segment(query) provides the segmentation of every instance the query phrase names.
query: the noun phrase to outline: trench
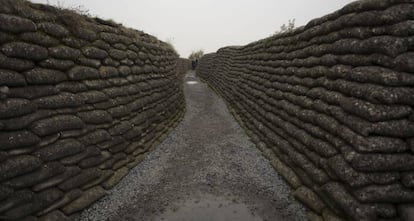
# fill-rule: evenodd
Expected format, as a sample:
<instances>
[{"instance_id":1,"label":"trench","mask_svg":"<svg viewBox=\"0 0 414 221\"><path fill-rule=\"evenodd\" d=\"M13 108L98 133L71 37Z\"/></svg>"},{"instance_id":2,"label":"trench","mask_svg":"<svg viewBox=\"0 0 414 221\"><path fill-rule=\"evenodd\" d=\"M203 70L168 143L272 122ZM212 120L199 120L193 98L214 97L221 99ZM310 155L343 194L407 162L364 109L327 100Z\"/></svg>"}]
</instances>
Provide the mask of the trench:
<instances>
[{"instance_id":1,"label":"trench","mask_svg":"<svg viewBox=\"0 0 414 221\"><path fill-rule=\"evenodd\" d=\"M186 112L182 121L154 151L150 152L140 164L131 170L127 176L104 197L83 212L78 220L169 220L174 221L199 220L203 221L248 220L258 221L273 220L306 220L304 207L295 200L289 187L273 168L268 160L261 155L230 113L223 100L195 76L195 72L189 70L184 79L183 85L186 102Z\"/></svg>"}]
</instances>

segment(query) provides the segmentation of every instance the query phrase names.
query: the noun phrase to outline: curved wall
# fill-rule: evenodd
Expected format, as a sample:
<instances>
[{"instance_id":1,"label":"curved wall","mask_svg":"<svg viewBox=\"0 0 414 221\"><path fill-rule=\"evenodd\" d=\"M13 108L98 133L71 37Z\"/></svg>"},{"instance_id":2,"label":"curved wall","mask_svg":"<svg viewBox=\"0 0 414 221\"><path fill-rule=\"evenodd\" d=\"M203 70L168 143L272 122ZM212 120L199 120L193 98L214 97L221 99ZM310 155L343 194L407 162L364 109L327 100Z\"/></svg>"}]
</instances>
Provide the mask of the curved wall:
<instances>
[{"instance_id":1,"label":"curved wall","mask_svg":"<svg viewBox=\"0 0 414 221\"><path fill-rule=\"evenodd\" d=\"M311 209L309 220L414 220L414 73L414 5L412 1L384 0L355 1L336 12L314 20L292 32L281 34L239 47L227 47L202 57L196 72L227 101L235 116L242 124L256 144L271 161L275 168L295 190L294 196Z\"/></svg>"},{"instance_id":2,"label":"curved wall","mask_svg":"<svg viewBox=\"0 0 414 221\"><path fill-rule=\"evenodd\" d=\"M178 121L183 114L185 108L183 94L177 76L176 63L178 58L166 44L145 33L124 27L111 21L82 16L66 10L60 10L49 6L33 4L23 1L1 0L0 5L0 220L68 220L100 198L126 175L128 171L142 160L148 150L155 146Z\"/></svg>"}]
</instances>

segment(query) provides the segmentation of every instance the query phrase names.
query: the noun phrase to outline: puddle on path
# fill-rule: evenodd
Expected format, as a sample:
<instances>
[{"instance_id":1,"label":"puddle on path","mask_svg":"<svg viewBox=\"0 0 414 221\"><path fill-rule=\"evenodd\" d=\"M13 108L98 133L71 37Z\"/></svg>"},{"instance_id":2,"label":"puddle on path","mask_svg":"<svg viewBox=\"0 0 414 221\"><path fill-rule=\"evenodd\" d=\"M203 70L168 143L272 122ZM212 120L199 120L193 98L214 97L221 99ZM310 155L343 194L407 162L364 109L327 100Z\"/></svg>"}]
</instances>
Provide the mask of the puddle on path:
<instances>
[{"instance_id":1,"label":"puddle on path","mask_svg":"<svg viewBox=\"0 0 414 221\"><path fill-rule=\"evenodd\" d=\"M158 221L236 221L263 221L260 217L256 215L249 210L246 205L236 202L231 201L226 199L213 196L204 196L202 197L185 201L168 209L153 220Z\"/></svg>"},{"instance_id":2,"label":"puddle on path","mask_svg":"<svg viewBox=\"0 0 414 221\"><path fill-rule=\"evenodd\" d=\"M198 81L186 81L186 83L190 85L197 84L198 84Z\"/></svg>"}]
</instances>

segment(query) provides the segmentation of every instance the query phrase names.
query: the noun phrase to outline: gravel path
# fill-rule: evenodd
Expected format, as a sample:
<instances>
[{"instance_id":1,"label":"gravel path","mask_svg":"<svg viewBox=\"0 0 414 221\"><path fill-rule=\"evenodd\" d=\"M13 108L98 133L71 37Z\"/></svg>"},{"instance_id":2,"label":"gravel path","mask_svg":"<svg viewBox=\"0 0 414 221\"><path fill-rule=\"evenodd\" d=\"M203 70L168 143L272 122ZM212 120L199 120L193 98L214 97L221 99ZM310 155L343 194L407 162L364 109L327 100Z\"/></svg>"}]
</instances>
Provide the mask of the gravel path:
<instances>
[{"instance_id":1,"label":"gravel path","mask_svg":"<svg viewBox=\"0 0 414 221\"><path fill-rule=\"evenodd\" d=\"M293 220L298 221L305 220L305 209L294 199L288 186L256 148L231 115L222 99L217 96L207 85L201 82L194 75L194 71L186 74L184 89L186 97L187 111L183 120L163 142L153 152L149 153L145 160L131 171L110 193L81 214L80 221L127 220L193 220L202 221L212 220L216 221L235 220Z\"/></svg>"}]
</instances>

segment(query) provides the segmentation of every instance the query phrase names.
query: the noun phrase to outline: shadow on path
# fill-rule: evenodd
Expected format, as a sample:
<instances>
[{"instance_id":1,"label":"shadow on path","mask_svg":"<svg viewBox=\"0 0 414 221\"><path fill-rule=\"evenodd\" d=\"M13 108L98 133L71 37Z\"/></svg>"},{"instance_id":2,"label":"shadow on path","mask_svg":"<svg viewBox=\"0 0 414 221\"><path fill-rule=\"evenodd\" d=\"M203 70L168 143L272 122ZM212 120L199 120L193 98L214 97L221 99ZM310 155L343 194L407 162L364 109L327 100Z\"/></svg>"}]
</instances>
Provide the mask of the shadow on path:
<instances>
[{"instance_id":1,"label":"shadow on path","mask_svg":"<svg viewBox=\"0 0 414 221\"><path fill-rule=\"evenodd\" d=\"M184 80L184 90L186 98L186 113L183 120L173 131L162 144L149 154L143 162L136 167L104 198L82 213L80 220L131 220L210 221L250 220L254 221L267 220L300 221L305 219L305 210L298 202L294 200L290 189L269 163L254 146L229 112L223 100L196 77L194 71L189 71Z\"/></svg>"}]
</instances>

